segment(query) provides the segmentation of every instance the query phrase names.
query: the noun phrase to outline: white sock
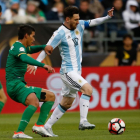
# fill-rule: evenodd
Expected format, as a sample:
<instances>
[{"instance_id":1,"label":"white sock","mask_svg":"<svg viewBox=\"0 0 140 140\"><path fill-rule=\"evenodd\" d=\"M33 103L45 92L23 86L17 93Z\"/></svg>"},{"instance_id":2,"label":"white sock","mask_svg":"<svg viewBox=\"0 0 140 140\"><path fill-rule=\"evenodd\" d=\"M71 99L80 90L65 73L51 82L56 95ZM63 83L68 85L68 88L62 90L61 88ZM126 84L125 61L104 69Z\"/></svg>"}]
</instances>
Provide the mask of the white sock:
<instances>
[{"instance_id":1,"label":"white sock","mask_svg":"<svg viewBox=\"0 0 140 140\"><path fill-rule=\"evenodd\" d=\"M87 121L87 117L89 106L89 104L90 96L85 96L87 95L82 94L80 100L80 123L84 123L82 122Z\"/></svg>"},{"instance_id":2,"label":"white sock","mask_svg":"<svg viewBox=\"0 0 140 140\"><path fill-rule=\"evenodd\" d=\"M45 124L44 126L47 130L47 128L51 128L53 124L57 122L62 116L65 112L65 111L60 105L60 103L55 109L52 114L51 116Z\"/></svg>"}]
</instances>

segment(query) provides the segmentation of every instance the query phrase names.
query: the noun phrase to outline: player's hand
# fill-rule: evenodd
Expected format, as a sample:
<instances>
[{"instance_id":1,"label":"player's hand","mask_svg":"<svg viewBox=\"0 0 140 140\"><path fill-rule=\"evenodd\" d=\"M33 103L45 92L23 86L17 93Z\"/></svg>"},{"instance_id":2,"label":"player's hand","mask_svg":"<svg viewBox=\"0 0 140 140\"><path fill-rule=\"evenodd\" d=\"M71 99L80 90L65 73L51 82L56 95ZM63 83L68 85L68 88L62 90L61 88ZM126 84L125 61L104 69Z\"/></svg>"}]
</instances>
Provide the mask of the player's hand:
<instances>
[{"instance_id":1,"label":"player's hand","mask_svg":"<svg viewBox=\"0 0 140 140\"><path fill-rule=\"evenodd\" d=\"M53 51L53 47L49 45L47 45L44 50L46 51L44 52L48 55L51 55L52 51Z\"/></svg>"},{"instance_id":2,"label":"player's hand","mask_svg":"<svg viewBox=\"0 0 140 140\"><path fill-rule=\"evenodd\" d=\"M27 69L27 73L28 71L31 75L33 73L35 76L36 70L36 68L34 66L30 65L28 65Z\"/></svg>"},{"instance_id":3,"label":"player's hand","mask_svg":"<svg viewBox=\"0 0 140 140\"><path fill-rule=\"evenodd\" d=\"M44 67L48 72L49 73L54 73L55 71L53 67L52 69L52 67L48 65L44 65Z\"/></svg>"},{"instance_id":4,"label":"player's hand","mask_svg":"<svg viewBox=\"0 0 140 140\"><path fill-rule=\"evenodd\" d=\"M112 6L112 9L108 11L108 15L111 17L113 17L114 6L113 8Z\"/></svg>"}]
</instances>

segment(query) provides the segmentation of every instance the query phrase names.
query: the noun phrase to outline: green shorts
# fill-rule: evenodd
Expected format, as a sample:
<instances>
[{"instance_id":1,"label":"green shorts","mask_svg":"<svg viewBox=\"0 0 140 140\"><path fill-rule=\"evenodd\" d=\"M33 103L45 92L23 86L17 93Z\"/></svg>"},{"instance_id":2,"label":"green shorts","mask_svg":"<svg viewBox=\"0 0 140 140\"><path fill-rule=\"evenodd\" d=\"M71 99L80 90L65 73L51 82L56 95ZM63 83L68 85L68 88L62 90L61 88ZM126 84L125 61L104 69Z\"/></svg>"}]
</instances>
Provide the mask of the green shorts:
<instances>
[{"instance_id":1,"label":"green shorts","mask_svg":"<svg viewBox=\"0 0 140 140\"><path fill-rule=\"evenodd\" d=\"M1 82L0 83L0 89L2 89L3 88Z\"/></svg>"},{"instance_id":2,"label":"green shorts","mask_svg":"<svg viewBox=\"0 0 140 140\"><path fill-rule=\"evenodd\" d=\"M35 87L31 86L30 87L28 86L23 82L19 80L13 80L15 81L11 81L6 83L7 91L7 92L11 99L12 99L17 102L22 103L24 106L25 104L25 102L28 95L32 93L35 93L38 99L40 100L40 99L42 88Z\"/></svg>"}]
</instances>

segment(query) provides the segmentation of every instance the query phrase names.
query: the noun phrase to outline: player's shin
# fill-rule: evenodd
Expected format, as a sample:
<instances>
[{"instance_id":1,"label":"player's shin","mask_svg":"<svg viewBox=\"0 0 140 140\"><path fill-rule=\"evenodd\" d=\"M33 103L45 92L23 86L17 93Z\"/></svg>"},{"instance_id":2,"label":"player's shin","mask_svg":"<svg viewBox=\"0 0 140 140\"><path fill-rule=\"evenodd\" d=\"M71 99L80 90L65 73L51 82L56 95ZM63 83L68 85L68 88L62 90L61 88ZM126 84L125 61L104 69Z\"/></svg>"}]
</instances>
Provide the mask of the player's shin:
<instances>
[{"instance_id":1,"label":"player's shin","mask_svg":"<svg viewBox=\"0 0 140 140\"><path fill-rule=\"evenodd\" d=\"M51 128L53 124L57 122L63 115L67 110L68 109L66 109L59 104L55 109L52 114L51 116L46 123L45 126L46 129Z\"/></svg>"},{"instance_id":2,"label":"player's shin","mask_svg":"<svg viewBox=\"0 0 140 140\"><path fill-rule=\"evenodd\" d=\"M30 119L33 115L37 109L35 106L29 105L25 110L22 116L22 118L19 125L17 132L24 132L24 131L30 120Z\"/></svg>"},{"instance_id":3,"label":"player's shin","mask_svg":"<svg viewBox=\"0 0 140 140\"><path fill-rule=\"evenodd\" d=\"M36 124L39 125L44 125L45 122L52 107L54 103L53 101L46 101L48 102L44 102L42 106L41 105L40 114L38 120Z\"/></svg>"},{"instance_id":4,"label":"player's shin","mask_svg":"<svg viewBox=\"0 0 140 140\"><path fill-rule=\"evenodd\" d=\"M80 100L80 123L84 123L82 122L87 121L87 117L89 106L89 104L90 96L86 95L87 94L82 94Z\"/></svg>"}]
</instances>

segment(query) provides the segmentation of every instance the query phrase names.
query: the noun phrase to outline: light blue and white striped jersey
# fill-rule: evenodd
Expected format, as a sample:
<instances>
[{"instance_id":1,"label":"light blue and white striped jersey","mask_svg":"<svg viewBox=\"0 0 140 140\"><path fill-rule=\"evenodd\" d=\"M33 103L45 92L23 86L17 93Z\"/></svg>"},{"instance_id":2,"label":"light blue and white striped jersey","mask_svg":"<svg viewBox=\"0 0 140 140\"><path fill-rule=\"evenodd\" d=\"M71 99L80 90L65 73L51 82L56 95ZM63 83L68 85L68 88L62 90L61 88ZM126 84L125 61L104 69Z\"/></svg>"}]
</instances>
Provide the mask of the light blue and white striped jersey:
<instances>
[{"instance_id":1,"label":"light blue and white striped jersey","mask_svg":"<svg viewBox=\"0 0 140 140\"><path fill-rule=\"evenodd\" d=\"M54 33L48 42L47 45L51 45L54 48L59 47L59 49L62 60L61 68L60 73L63 74L72 71L81 71L82 53L82 43L84 31L85 27L89 27L89 25L90 19L89 21L79 20L79 24L78 24L76 29L75 30L71 30L69 29L64 25L60 26Z\"/></svg>"}]
</instances>

